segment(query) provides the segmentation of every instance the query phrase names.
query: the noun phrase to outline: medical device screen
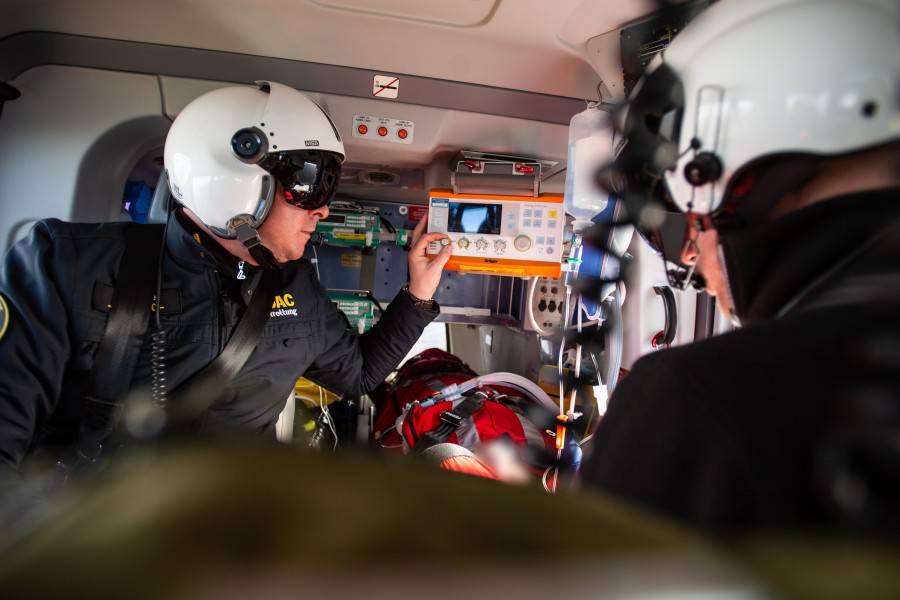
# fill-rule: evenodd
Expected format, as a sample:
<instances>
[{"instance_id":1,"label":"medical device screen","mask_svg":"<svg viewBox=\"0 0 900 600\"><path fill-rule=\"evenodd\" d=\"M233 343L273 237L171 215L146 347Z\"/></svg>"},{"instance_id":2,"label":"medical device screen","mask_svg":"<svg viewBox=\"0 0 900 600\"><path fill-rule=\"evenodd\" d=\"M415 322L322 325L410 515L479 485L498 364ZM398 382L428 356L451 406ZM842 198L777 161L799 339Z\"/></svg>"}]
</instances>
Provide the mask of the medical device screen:
<instances>
[{"instance_id":1,"label":"medical device screen","mask_svg":"<svg viewBox=\"0 0 900 600\"><path fill-rule=\"evenodd\" d=\"M502 213L500 204L449 202L448 233L485 234L500 234L501 228L501 217Z\"/></svg>"}]
</instances>

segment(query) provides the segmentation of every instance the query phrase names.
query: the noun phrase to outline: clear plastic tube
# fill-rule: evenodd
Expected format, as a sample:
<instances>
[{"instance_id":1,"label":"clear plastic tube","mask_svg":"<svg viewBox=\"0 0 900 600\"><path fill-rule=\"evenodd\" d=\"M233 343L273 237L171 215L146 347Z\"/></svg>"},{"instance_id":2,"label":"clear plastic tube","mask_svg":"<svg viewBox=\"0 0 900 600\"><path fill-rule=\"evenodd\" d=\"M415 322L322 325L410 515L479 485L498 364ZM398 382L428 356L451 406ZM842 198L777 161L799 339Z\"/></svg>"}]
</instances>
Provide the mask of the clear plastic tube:
<instances>
[{"instance_id":1,"label":"clear plastic tube","mask_svg":"<svg viewBox=\"0 0 900 600\"><path fill-rule=\"evenodd\" d=\"M546 408L552 412L557 411L557 406L551 399L548 394L535 383L524 377L513 373L503 372L498 372L480 376L477 378L478 384L493 383L501 384L505 383L515 385L522 388L527 391Z\"/></svg>"},{"instance_id":2,"label":"clear plastic tube","mask_svg":"<svg viewBox=\"0 0 900 600\"><path fill-rule=\"evenodd\" d=\"M528 393L543 406L553 413L557 412L557 406L550 398L548 394L535 383L517 374L505 372L497 372L476 377L460 384L453 384L442 390L439 397L422 404L423 407L428 403L432 404L437 401L451 400L455 402L460 399L465 392L477 386L491 383L498 384L504 384L518 388Z\"/></svg>"}]
</instances>

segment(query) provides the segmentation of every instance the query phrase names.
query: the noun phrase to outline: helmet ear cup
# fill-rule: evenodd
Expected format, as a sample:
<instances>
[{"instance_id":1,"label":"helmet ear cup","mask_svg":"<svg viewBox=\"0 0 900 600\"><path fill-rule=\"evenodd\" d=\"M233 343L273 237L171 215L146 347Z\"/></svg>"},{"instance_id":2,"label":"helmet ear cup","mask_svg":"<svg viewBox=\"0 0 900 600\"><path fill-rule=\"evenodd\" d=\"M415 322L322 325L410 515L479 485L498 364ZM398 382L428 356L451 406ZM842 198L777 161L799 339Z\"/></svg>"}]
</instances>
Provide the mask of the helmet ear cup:
<instances>
[{"instance_id":1,"label":"helmet ear cup","mask_svg":"<svg viewBox=\"0 0 900 600\"><path fill-rule=\"evenodd\" d=\"M683 172L686 179L692 186L697 187L704 185L717 180L722 176L723 169L721 160L716 154L709 152L701 152L685 165Z\"/></svg>"},{"instance_id":2,"label":"helmet ear cup","mask_svg":"<svg viewBox=\"0 0 900 600\"><path fill-rule=\"evenodd\" d=\"M240 129L233 136L231 140L231 146L234 154L238 160L248 164L257 164L268 153L268 142L267 138L263 132L257 127Z\"/></svg>"}]
</instances>

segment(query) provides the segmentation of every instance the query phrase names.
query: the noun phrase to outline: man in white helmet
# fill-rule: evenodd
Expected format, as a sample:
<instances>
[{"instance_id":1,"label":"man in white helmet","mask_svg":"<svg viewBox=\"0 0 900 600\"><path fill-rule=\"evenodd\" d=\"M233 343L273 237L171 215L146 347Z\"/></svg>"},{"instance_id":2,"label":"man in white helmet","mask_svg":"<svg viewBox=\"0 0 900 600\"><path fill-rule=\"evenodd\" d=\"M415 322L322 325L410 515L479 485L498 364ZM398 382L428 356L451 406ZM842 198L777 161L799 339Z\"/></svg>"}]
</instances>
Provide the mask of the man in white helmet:
<instances>
[{"instance_id":1,"label":"man in white helmet","mask_svg":"<svg viewBox=\"0 0 900 600\"><path fill-rule=\"evenodd\" d=\"M894 349L900 345L900 7L895 1L783 0L722 0L697 17L650 66L629 100L623 128L628 140L617 159L621 191L644 227L657 206L684 213L685 239L679 248L666 249L659 231L647 231L669 262L682 266L671 283L704 286L738 329L685 347L665 350L639 360L615 390L582 473L589 484L699 527L716 531L755 526L778 526L828 522L837 515L870 525L885 517L884 507L897 504L898 371Z\"/></svg>"},{"instance_id":2,"label":"man in white helmet","mask_svg":"<svg viewBox=\"0 0 900 600\"><path fill-rule=\"evenodd\" d=\"M43 485L24 485L26 463L56 464L63 477L131 436L148 437L159 429L274 434L276 420L301 374L342 396L362 395L380 383L404 357L439 311L432 298L451 248L432 261L425 256L425 246L441 234L423 234L422 221L414 232L409 257L409 282L392 301L372 330L358 337L348 332L348 323L329 298L303 254L318 221L327 216L338 183L345 150L337 130L327 114L304 94L278 83L258 82L257 86L221 88L201 96L185 107L171 127L165 146L165 163L170 189L178 204L154 242L131 252L126 244L150 227L126 223L87 225L44 220L7 253L0 275L0 291L4 320L0 338L0 503L29 504L22 494L40 500ZM135 332L110 335L116 315L123 315L129 274L137 283L154 282L146 296L136 299ZM123 254L150 265L136 274L128 272ZM243 339L245 322L256 320L261 331ZM129 414L128 407L151 395L153 399ZM123 411L129 434L123 434Z\"/></svg>"}]
</instances>

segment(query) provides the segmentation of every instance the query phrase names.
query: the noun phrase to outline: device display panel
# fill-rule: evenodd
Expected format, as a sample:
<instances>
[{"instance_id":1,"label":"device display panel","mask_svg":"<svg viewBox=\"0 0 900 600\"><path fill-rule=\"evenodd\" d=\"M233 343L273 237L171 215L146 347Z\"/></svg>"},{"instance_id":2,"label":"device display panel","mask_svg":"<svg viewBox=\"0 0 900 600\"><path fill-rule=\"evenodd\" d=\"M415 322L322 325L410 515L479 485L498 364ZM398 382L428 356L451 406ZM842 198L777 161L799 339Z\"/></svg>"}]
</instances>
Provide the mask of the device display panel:
<instances>
[{"instance_id":1,"label":"device display panel","mask_svg":"<svg viewBox=\"0 0 900 600\"><path fill-rule=\"evenodd\" d=\"M344 215L331 213L326 217L319 221L325 223L338 224L342 225L346 223L346 216Z\"/></svg>"},{"instance_id":2,"label":"device display panel","mask_svg":"<svg viewBox=\"0 0 900 600\"><path fill-rule=\"evenodd\" d=\"M481 234L499 235L501 231L502 217L502 208L500 204L488 203L472 203L450 202L447 229L448 233Z\"/></svg>"}]
</instances>

